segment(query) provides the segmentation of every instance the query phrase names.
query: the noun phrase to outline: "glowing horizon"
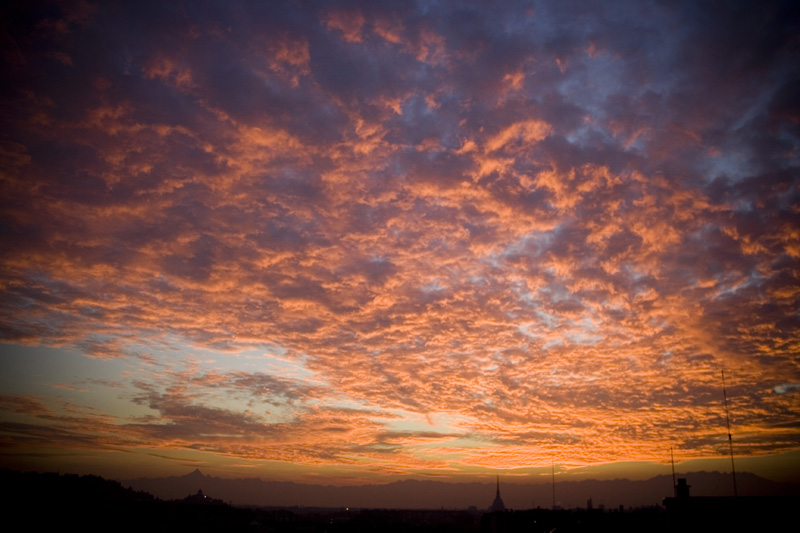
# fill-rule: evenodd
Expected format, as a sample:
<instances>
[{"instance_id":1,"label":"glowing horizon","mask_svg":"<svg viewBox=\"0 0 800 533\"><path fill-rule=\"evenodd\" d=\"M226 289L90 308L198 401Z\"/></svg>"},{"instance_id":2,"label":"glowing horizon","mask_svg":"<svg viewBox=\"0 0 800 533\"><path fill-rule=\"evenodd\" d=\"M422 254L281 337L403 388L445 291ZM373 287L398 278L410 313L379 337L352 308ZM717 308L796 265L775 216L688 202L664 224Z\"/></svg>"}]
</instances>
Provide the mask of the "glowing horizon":
<instances>
[{"instance_id":1,"label":"glowing horizon","mask_svg":"<svg viewBox=\"0 0 800 533\"><path fill-rule=\"evenodd\" d=\"M563 471L610 472L667 470L670 446L680 463L729 466L720 371L725 370L736 456L753 471L800 480L800 281L800 227L797 9L788 2L697 7L687 3L511 2L498 7L440 2L333 2L318 3L150 4L34 3L6 6L3 46L2 246L0 333L0 466L174 472L189 468L231 475L374 482L402 477L468 479L504 472L534 477L555 463Z\"/></svg>"}]
</instances>

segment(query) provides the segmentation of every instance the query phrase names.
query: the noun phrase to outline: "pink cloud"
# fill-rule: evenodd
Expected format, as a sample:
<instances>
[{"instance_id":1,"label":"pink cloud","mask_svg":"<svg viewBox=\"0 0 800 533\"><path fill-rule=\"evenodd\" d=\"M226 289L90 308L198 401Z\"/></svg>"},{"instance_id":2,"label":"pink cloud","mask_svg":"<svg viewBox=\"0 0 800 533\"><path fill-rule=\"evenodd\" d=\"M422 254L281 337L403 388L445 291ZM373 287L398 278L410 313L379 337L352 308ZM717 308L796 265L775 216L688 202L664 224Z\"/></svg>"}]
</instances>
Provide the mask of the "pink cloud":
<instances>
[{"instance_id":1,"label":"pink cloud","mask_svg":"<svg viewBox=\"0 0 800 533\"><path fill-rule=\"evenodd\" d=\"M796 375L798 234L795 127L785 95L741 71L724 83L685 50L703 39L687 30L650 55L638 52L664 36L660 22L613 17L614 6L593 9L582 26L557 9L524 18L474 7L426 13L364 6L325 12L270 8L160 15L148 38L132 13L107 27L95 22L104 9L22 30L12 36L25 62L8 60L13 95L4 100L9 137L1 146L4 235L0 329L6 343L74 348L89 357L130 363L129 374L114 377L134 415L105 412L99 403L77 407L53 396L6 395L3 411L29 417L16 428L31 438L57 432L53 446L120 446L202 450L233 457L324 465L372 465L384 474L545 464L654 460L670 441L692 457L720 454L719 368L737 368L731 386L742 453L765 454L798 446L791 418L798 395L771 393ZM261 368L241 354L265 345L277 347L298 375L282 376L268 353ZM764 66L776 80L787 77L786 51L778 46ZM166 355L188 346L216 354L193 358L183 370ZM398 431L391 421L427 419L431 428ZM661 14L676 24L693 20L687 7ZM743 164L728 175L721 170L734 152ZM557 35L543 30L545 19L566 29ZM453 421L446 429L434 427L436 416ZM51 36L38 47L32 44L41 31ZM478 450L459 439L487 443Z\"/></svg>"}]
</instances>

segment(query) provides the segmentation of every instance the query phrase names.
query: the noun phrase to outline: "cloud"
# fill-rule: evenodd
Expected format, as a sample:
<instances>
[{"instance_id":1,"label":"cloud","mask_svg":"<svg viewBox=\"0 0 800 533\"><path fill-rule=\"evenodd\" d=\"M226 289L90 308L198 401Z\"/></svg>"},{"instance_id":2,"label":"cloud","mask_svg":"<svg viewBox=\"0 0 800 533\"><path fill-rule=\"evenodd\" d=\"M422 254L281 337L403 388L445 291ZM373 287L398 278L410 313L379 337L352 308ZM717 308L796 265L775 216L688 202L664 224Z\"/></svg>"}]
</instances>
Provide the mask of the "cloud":
<instances>
[{"instance_id":1,"label":"cloud","mask_svg":"<svg viewBox=\"0 0 800 533\"><path fill-rule=\"evenodd\" d=\"M188 9L156 3L136 7L9 8L3 41L3 123L8 134L0 147L2 248L0 334L6 343L55 346L130 366L125 375L110 376L132 413L91 413L103 403L89 397L81 413L47 415L30 404L34 395L9 396L3 412L27 415L30 435L57 427L84 442L204 449L239 457L331 464L373 461L387 472L538 464L546 456L585 463L654 458L672 441L691 455L715 454L721 427L717 378L721 367L732 372L731 395L744 453L763 454L798 446L797 435L783 426L797 409L798 261L797 113L794 105L797 11L788 4L702 6L613 2L595 6L527 3L495 9L477 5L334 3L322 7L201 5ZM180 354L195 366L180 372L168 356L188 346L215 355ZM287 364L266 353L254 364L242 354L266 345L278 347ZM396 419L424 421L430 429L405 431ZM461 442L466 437L491 446L490 455ZM35 399L42 407L61 403L55 396Z\"/></svg>"}]
</instances>

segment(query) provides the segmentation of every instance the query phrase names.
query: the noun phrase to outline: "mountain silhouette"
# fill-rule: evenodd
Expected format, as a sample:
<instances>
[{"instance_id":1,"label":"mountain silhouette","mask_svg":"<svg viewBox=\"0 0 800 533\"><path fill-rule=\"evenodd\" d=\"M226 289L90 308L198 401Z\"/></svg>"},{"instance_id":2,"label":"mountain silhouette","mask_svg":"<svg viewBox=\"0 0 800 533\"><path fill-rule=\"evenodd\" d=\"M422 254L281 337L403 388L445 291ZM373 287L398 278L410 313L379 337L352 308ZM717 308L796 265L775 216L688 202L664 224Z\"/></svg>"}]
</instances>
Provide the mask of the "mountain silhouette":
<instances>
[{"instance_id":1,"label":"mountain silhouette","mask_svg":"<svg viewBox=\"0 0 800 533\"><path fill-rule=\"evenodd\" d=\"M384 484L349 486L319 485L245 478L232 479L207 476L197 469L184 476L133 479L120 482L125 486L148 492L165 499L178 499L201 490L225 501L241 505L276 506L424 509L465 509L471 505L484 510L492 503L496 490L495 483L451 483L436 481L402 480ZM652 506L673 495L672 475L662 475L647 480L633 481L627 479L603 480L556 481L556 503L565 508L585 507L590 497L595 507L603 506L607 508ZM506 507L513 509L548 508L552 506L552 487L551 483L527 484L503 482L501 477L501 487ZM715 472L692 472L678 475L692 485L692 496L732 496L731 474ZM746 472L737 473L740 495L800 495L800 486L774 482Z\"/></svg>"}]
</instances>

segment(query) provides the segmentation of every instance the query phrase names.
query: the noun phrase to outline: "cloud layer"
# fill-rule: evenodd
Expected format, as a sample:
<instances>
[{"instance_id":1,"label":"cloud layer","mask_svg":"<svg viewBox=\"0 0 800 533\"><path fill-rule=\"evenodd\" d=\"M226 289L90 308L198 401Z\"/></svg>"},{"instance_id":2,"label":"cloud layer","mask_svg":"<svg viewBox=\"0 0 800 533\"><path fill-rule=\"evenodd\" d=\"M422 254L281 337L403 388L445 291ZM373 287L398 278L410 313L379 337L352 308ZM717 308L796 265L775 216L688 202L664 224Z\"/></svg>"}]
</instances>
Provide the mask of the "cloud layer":
<instances>
[{"instance_id":1,"label":"cloud layer","mask_svg":"<svg viewBox=\"0 0 800 533\"><path fill-rule=\"evenodd\" d=\"M800 193L798 183L800 13L792 2L602 2L517 2L495 8L481 3L343 2L312 3L13 3L3 8L2 248L0 334L7 345L41 345L79 351L97 362L123 357L128 369L103 383L80 378L59 384L112 394L129 408L113 412L94 399L71 402L32 383L27 394L6 393L2 400L4 433L52 440L55 448L136 446L205 451L248 460L278 460L310 465L347 465L390 474L661 459L671 444L686 457L714 456L726 449L719 371L725 368L739 454L768 454L799 448L800 386Z\"/></svg>"}]
</instances>

